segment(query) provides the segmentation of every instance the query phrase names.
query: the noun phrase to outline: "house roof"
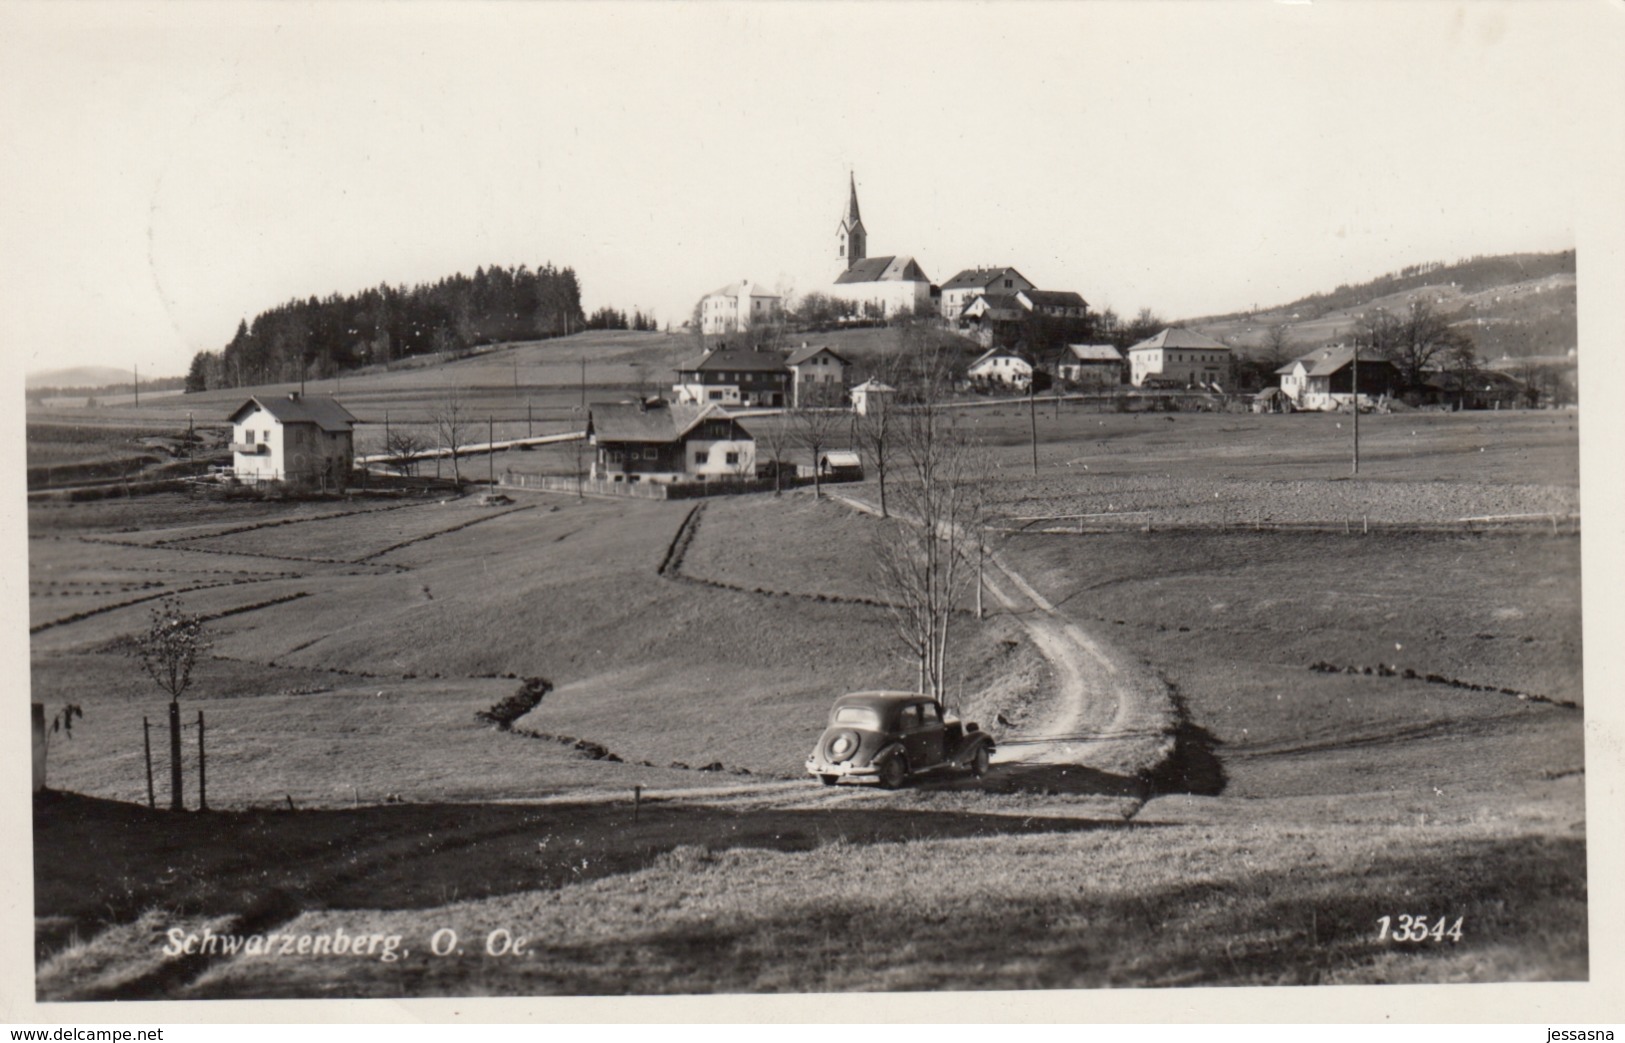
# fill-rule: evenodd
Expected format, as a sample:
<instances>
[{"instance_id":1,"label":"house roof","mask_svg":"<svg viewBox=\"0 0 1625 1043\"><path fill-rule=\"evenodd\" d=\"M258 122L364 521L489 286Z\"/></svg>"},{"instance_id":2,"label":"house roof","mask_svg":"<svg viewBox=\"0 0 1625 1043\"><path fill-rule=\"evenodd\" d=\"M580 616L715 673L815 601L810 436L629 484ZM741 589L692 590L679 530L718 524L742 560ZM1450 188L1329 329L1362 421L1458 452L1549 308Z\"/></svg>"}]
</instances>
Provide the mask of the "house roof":
<instances>
[{"instance_id":1,"label":"house roof","mask_svg":"<svg viewBox=\"0 0 1625 1043\"><path fill-rule=\"evenodd\" d=\"M1063 308L1087 308L1087 303L1081 295L1073 291L1056 291L1031 289L1020 291L1036 307Z\"/></svg>"},{"instance_id":2,"label":"house roof","mask_svg":"<svg viewBox=\"0 0 1625 1043\"><path fill-rule=\"evenodd\" d=\"M1299 357L1275 372L1280 373L1291 372L1300 362L1304 367L1308 376L1326 376L1339 371L1351 363L1354 357L1354 348L1343 345L1336 345L1322 348ZM1367 355L1360 361L1373 365L1392 365L1388 360Z\"/></svg>"},{"instance_id":3,"label":"house roof","mask_svg":"<svg viewBox=\"0 0 1625 1043\"><path fill-rule=\"evenodd\" d=\"M855 185L855 172L850 175L850 189L849 200L843 220L843 224L850 228L861 224L861 219Z\"/></svg>"},{"instance_id":4,"label":"house roof","mask_svg":"<svg viewBox=\"0 0 1625 1043\"><path fill-rule=\"evenodd\" d=\"M1206 335L1180 327L1170 327L1152 337L1133 345L1128 351L1156 349L1209 349L1230 350L1226 345Z\"/></svg>"},{"instance_id":5,"label":"house roof","mask_svg":"<svg viewBox=\"0 0 1625 1043\"><path fill-rule=\"evenodd\" d=\"M1009 274L1026 282L1031 282L1011 267L996 267L994 268L978 268L962 270L941 287L942 289L985 288Z\"/></svg>"},{"instance_id":6,"label":"house roof","mask_svg":"<svg viewBox=\"0 0 1625 1043\"><path fill-rule=\"evenodd\" d=\"M984 362L994 358L1006 357L1018 360L1030 366L1034 365L1033 361L1020 351L1006 348L992 348L980 355L967 367L973 369Z\"/></svg>"},{"instance_id":7,"label":"house roof","mask_svg":"<svg viewBox=\"0 0 1625 1043\"><path fill-rule=\"evenodd\" d=\"M1022 318L1027 310L1016 296L1005 294L982 294L965 306L964 313L974 318L979 315L997 313L994 317L1005 318Z\"/></svg>"},{"instance_id":8,"label":"house roof","mask_svg":"<svg viewBox=\"0 0 1625 1043\"><path fill-rule=\"evenodd\" d=\"M835 279L836 284L907 281L912 282L930 282L923 271L910 255L871 257L855 262Z\"/></svg>"},{"instance_id":9,"label":"house roof","mask_svg":"<svg viewBox=\"0 0 1625 1043\"><path fill-rule=\"evenodd\" d=\"M785 370L785 359L776 352L739 348L715 348L697 360L682 363L679 367L679 372L692 372L707 371L776 372Z\"/></svg>"},{"instance_id":10,"label":"house roof","mask_svg":"<svg viewBox=\"0 0 1625 1043\"><path fill-rule=\"evenodd\" d=\"M330 395L302 395L290 392L286 397L252 396L236 409L229 418L234 423L254 407L263 409L281 424L312 423L329 432L350 432L356 419Z\"/></svg>"},{"instance_id":11,"label":"house roof","mask_svg":"<svg viewBox=\"0 0 1625 1043\"><path fill-rule=\"evenodd\" d=\"M896 388L886 384L876 378L872 377L853 387L850 393L854 394L859 392L870 393L890 393L895 392Z\"/></svg>"},{"instance_id":12,"label":"house roof","mask_svg":"<svg viewBox=\"0 0 1625 1043\"><path fill-rule=\"evenodd\" d=\"M1083 361L1123 362L1123 356L1116 346L1109 344L1068 344L1065 349L1075 360Z\"/></svg>"},{"instance_id":13,"label":"house roof","mask_svg":"<svg viewBox=\"0 0 1625 1043\"><path fill-rule=\"evenodd\" d=\"M589 405L589 433L601 440L617 442L670 443L677 441L703 421L711 418L732 420L731 415L715 404L668 403L657 399L658 404L637 402L597 403Z\"/></svg>"},{"instance_id":14,"label":"house roof","mask_svg":"<svg viewBox=\"0 0 1625 1043\"><path fill-rule=\"evenodd\" d=\"M792 352L785 360L785 366L794 366L806 361L824 351L844 364L851 364L848 360L827 346L818 346L804 345Z\"/></svg>"},{"instance_id":15,"label":"house roof","mask_svg":"<svg viewBox=\"0 0 1625 1043\"><path fill-rule=\"evenodd\" d=\"M850 451L830 451L823 454L820 459L820 464L826 464L831 467L844 467L861 468L861 460L858 453Z\"/></svg>"},{"instance_id":16,"label":"house roof","mask_svg":"<svg viewBox=\"0 0 1625 1043\"><path fill-rule=\"evenodd\" d=\"M748 279L732 282L706 296L719 296L736 297L747 291L751 297L779 299L779 295L765 292L761 292L751 289L756 283Z\"/></svg>"}]
</instances>

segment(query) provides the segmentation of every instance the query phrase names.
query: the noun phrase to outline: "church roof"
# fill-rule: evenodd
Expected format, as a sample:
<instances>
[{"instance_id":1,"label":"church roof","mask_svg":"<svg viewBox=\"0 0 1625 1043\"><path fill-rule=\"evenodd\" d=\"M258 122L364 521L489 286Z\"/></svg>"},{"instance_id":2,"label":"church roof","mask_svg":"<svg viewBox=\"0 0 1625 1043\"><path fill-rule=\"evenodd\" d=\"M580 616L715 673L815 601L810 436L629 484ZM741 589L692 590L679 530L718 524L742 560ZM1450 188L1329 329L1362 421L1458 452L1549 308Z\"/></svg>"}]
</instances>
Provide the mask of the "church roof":
<instances>
[{"instance_id":1,"label":"church roof","mask_svg":"<svg viewBox=\"0 0 1625 1043\"><path fill-rule=\"evenodd\" d=\"M855 185L855 173L851 175L849 201L844 218L844 224L849 227L861 224L861 219Z\"/></svg>"},{"instance_id":2,"label":"church roof","mask_svg":"<svg viewBox=\"0 0 1625 1043\"><path fill-rule=\"evenodd\" d=\"M1156 335L1132 346L1129 351L1152 349L1214 349L1229 350L1227 346L1216 340L1203 334L1183 328L1167 328Z\"/></svg>"},{"instance_id":3,"label":"church roof","mask_svg":"<svg viewBox=\"0 0 1625 1043\"><path fill-rule=\"evenodd\" d=\"M927 276L910 255L873 257L855 262L834 280L838 284L877 282L929 282Z\"/></svg>"}]
</instances>

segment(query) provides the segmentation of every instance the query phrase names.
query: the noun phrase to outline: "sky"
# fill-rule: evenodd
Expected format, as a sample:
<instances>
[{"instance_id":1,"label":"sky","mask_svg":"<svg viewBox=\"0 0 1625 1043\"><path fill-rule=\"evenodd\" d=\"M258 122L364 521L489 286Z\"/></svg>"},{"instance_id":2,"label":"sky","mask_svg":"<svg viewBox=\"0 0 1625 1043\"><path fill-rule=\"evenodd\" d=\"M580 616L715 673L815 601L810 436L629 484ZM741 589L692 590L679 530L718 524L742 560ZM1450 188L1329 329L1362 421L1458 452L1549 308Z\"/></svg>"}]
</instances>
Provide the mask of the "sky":
<instances>
[{"instance_id":1,"label":"sky","mask_svg":"<svg viewBox=\"0 0 1625 1043\"><path fill-rule=\"evenodd\" d=\"M0 162L1 343L25 371L72 365L140 366L143 375L182 374L195 351L220 349L242 319L294 298L431 280L486 264L572 266L589 311L605 303L680 324L701 294L743 277L798 294L825 287L839 270L834 233L854 173L872 254L912 254L939 284L966 266L1013 264L1041 288L1079 291L1094 307L1180 318L1270 305L1426 260L1575 247L1588 233L1576 218L1578 179L1596 150L1596 113L1583 103L1603 55L1598 24L1618 29L1619 3L1315 3L411 4L0 4L0 132L11 156Z\"/></svg>"}]
</instances>

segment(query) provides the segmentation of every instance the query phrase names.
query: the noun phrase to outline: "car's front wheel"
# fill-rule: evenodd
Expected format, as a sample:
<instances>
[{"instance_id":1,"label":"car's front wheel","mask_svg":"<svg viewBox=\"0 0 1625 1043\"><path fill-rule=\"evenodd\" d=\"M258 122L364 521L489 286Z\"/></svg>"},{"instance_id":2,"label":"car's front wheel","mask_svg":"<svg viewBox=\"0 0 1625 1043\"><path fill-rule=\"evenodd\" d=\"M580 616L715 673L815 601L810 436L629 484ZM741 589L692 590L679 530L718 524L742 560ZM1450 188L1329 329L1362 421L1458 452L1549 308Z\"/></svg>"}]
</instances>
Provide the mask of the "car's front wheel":
<instances>
[{"instance_id":1,"label":"car's front wheel","mask_svg":"<svg viewBox=\"0 0 1625 1043\"><path fill-rule=\"evenodd\" d=\"M982 778L986 776L989 770L989 753L985 745L978 748L971 763L971 772L977 778Z\"/></svg>"},{"instance_id":2,"label":"car's front wheel","mask_svg":"<svg viewBox=\"0 0 1625 1043\"><path fill-rule=\"evenodd\" d=\"M908 775L908 767L903 755L894 755L886 760L879 769L879 780L882 787L888 789L898 789L905 783Z\"/></svg>"}]
</instances>

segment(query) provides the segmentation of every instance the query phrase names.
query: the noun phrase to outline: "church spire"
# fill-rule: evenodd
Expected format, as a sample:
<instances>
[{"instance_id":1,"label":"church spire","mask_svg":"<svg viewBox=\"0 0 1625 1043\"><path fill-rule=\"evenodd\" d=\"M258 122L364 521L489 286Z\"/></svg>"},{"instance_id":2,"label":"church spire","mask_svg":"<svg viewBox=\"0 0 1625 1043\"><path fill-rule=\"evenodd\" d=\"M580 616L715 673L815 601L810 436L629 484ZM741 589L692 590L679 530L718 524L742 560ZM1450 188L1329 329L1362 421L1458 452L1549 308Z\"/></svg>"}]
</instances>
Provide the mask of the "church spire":
<instances>
[{"instance_id":1,"label":"church spire","mask_svg":"<svg viewBox=\"0 0 1625 1043\"><path fill-rule=\"evenodd\" d=\"M866 257L866 231L862 223L856 191L855 172L850 175L850 187L849 200L838 230L838 258L847 270Z\"/></svg>"}]
</instances>

